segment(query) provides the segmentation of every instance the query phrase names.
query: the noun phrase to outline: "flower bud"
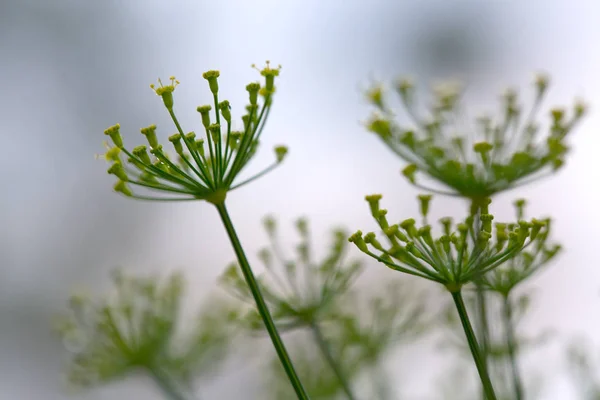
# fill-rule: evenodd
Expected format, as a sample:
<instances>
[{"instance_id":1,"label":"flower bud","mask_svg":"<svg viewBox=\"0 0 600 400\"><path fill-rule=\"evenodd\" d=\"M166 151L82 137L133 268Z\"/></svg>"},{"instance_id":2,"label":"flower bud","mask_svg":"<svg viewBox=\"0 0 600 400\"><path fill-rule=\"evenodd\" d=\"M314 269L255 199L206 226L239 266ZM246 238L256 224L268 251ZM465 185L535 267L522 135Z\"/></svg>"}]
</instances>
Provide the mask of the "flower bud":
<instances>
[{"instance_id":1,"label":"flower bud","mask_svg":"<svg viewBox=\"0 0 600 400\"><path fill-rule=\"evenodd\" d=\"M178 133L171 135L168 139L173 145L177 154L181 155L183 152L183 147L181 143L181 135Z\"/></svg>"},{"instance_id":2,"label":"flower bud","mask_svg":"<svg viewBox=\"0 0 600 400\"><path fill-rule=\"evenodd\" d=\"M258 93L260 89L260 84L256 82L247 85L246 88L249 94L249 100L251 105L257 105Z\"/></svg>"},{"instance_id":3,"label":"flower bud","mask_svg":"<svg viewBox=\"0 0 600 400\"><path fill-rule=\"evenodd\" d=\"M365 199L369 204L370 209L373 216L376 216L379 210L379 203L383 195L379 194L371 194L373 195L369 195L365 196Z\"/></svg>"},{"instance_id":4,"label":"flower bud","mask_svg":"<svg viewBox=\"0 0 600 400\"><path fill-rule=\"evenodd\" d=\"M430 202L433 196L429 195L419 195L418 198L420 202L420 210L421 214L423 217L427 217L429 209Z\"/></svg>"},{"instance_id":5,"label":"flower bud","mask_svg":"<svg viewBox=\"0 0 600 400\"><path fill-rule=\"evenodd\" d=\"M136 157L140 159L143 164L150 165L152 163L148 154L146 146L142 145L135 147L132 151L132 152Z\"/></svg>"},{"instance_id":6,"label":"flower bud","mask_svg":"<svg viewBox=\"0 0 600 400\"><path fill-rule=\"evenodd\" d=\"M223 117L227 123L231 123L231 114L230 109L231 109L229 101L225 100L218 104L220 110Z\"/></svg>"},{"instance_id":7,"label":"flower bud","mask_svg":"<svg viewBox=\"0 0 600 400\"><path fill-rule=\"evenodd\" d=\"M415 175L418 169L417 165L415 164L409 164L409 165L405 167L402 171L402 173L410 182L414 184L416 180L415 179Z\"/></svg>"},{"instance_id":8,"label":"flower bud","mask_svg":"<svg viewBox=\"0 0 600 400\"><path fill-rule=\"evenodd\" d=\"M369 251L367 246L362 236L362 232L359 230L353 234L349 237L348 241L355 244L359 249L360 250L366 253L370 252Z\"/></svg>"},{"instance_id":9,"label":"flower bud","mask_svg":"<svg viewBox=\"0 0 600 400\"><path fill-rule=\"evenodd\" d=\"M120 180L114 185L114 190L123 194L126 196L131 197L133 194L129 188L127 187L125 182Z\"/></svg>"},{"instance_id":10,"label":"flower bud","mask_svg":"<svg viewBox=\"0 0 600 400\"><path fill-rule=\"evenodd\" d=\"M197 111L201 114L202 123L205 128L208 129L208 128L211 124L210 117L209 113L212 108L210 105L205 105L197 107Z\"/></svg>"},{"instance_id":11,"label":"flower bud","mask_svg":"<svg viewBox=\"0 0 600 400\"><path fill-rule=\"evenodd\" d=\"M274 81L275 77L279 75L279 72L281 68L281 64L276 68L270 68L270 63L267 59L265 68L260 71L261 75L265 77L265 87L263 88L267 94L274 93Z\"/></svg>"},{"instance_id":12,"label":"flower bud","mask_svg":"<svg viewBox=\"0 0 600 400\"><path fill-rule=\"evenodd\" d=\"M211 71L204 72L202 76L208 81L211 92L215 95L218 93L218 84L217 79L220 75L220 72L216 70L209 70Z\"/></svg>"},{"instance_id":13,"label":"flower bud","mask_svg":"<svg viewBox=\"0 0 600 400\"><path fill-rule=\"evenodd\" d=\"M120 162L115 162L108 170L107 172L114 175L122 181L127 182L128 178L124 168Z\"/></svg>"},{"instance_id":14,"label":"flower bud","mask_svg":"<svg viewBox=\"0 0 600 400\"><path fill-rule=\"evenodd\" d=\"M159 78L158 80L160 87L155 87L154 83L149 86L155 91L155 93L161 97L165 106L168 110L172 110L174 103L173 96L173 92L179 83L173 75L169 78L172 84L164 86Z\"/></svg>"},{"instance_id":15,"label":"flower bud","mask_svg":"<svg viewBox=\"0 0 600 400\"><path fill-rule=\"evenodd\" d=\"M117 148L123 148L123 143L121 135L119 129L120 131L120 124L115 125L108 128L104 131L104 134L110 136L114 144Z\"/></svg>"},{"instance_id":16,"label":"flower bud","mask_svg":"<svg viewBox=\"0 0 600 400\"><path fill-rule=\"evenodd\" d=\"M288 152L288 148L286 146L280 145L282 146L276 146L275 148L276 158L278 163L282 162Z\"/></svg>"},{"instance_id":17,"label":"flower bud","mask_svg":"<svg viewBox=\"0 0 600 400\"><path fill-rule=\"evenodd\" d=\"M149 143L151 148L156 148L159 146L156 134L156 125L151 125L149 126L141 129L140 132L144 135L145 135Z\"/></svg>"}]
</instances>

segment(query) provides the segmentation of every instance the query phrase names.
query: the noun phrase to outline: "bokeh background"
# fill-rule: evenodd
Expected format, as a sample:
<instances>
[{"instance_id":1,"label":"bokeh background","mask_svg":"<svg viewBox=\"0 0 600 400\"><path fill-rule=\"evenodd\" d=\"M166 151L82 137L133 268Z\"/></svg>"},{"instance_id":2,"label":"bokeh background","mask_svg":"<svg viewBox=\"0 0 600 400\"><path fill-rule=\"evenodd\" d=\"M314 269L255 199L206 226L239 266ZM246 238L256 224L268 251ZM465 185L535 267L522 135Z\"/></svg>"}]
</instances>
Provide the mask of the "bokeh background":
<instances>
[{"instance_id":1,"label":"bokeh background","mask_svg":"<svg viewBox=\"0 0 600 400\"><path fill-rule=\"evenodd\" d=\"M5 0L0 3L0 70L3 90L0 99L0 133L4 147L0 165L0 399L70 399L60 381L65 352L50 331L51 316L62 309L71 288L82 285L99 291L109 285L109 271L118 265L139 273L184 269L188 278L190 304L198 304L215 288L215 279L234 257L216 212L205 204L154 204L129 201L111 192L113 179L105 173L106 165L93 154L102 153L103 129L119 121L128 143L133 144L139 128L155 122L165 135L172 133L167 113L147 86L157 78L175 75L182 83L176 94L176 109L185 126L198 126L195 106L209 101L202 71L220 68L222 92L236 105L246 104L243 86L257 77L249 65L269 59L283 65L275 106L254 169L271 162L271 147L282 142L290 147L290 155L281 169L230 195L229 207L245 246L251 254L265 244L260 219L269 212L290 225L300 214L310 218L314 232L326 239L328 228L340 224L350 229L373 227L363 195L380 192L397 219L416 214L415 191L398 174L403 164L360 125L371 113L361 91L375 80L388 81L406 73L425 86L436 79L459 78L468 83L468 100L475 106L492 103L507 84L527 89L534 72L547 71L553 79L548 104L569 104L579 95L591 104L591 113L572 138L573 149L565 169L554 177L498 197L494 207L501 215L510 216L512 199L524 196L530 200L531 215L553 215L556 239L567 249L556 264L533 282L535 306L524 327L525 331L555 330L557 336L550 345L524 359L526 372L545 377L541 399L577 399L565 362L565 344L574 337L584 336L600 350L600 256L597 250L600 215L599 121L595 106L600 103L600 2L594 0L464 1L327 0L279 1L129 1ZM436 398L430 389L448 361L431 346L422 345L388 362L407 398ZM233 357L226 368L203 386L204 399L260 398L261 372L249 359ZM136 379L72 397L89 399L160 398L151 385ZM433 203L437 214L462 215L463 203L440 198Z\"/></svg>"}]
</instances>

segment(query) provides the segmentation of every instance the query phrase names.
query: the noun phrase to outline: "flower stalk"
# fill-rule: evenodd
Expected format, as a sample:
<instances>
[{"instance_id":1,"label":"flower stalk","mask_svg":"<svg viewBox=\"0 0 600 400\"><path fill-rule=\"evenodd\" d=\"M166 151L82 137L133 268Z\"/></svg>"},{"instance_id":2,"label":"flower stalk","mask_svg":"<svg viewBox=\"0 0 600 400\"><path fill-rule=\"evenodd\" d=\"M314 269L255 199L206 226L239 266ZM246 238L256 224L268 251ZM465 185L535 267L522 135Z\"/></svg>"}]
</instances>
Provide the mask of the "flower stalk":
<instances>
[{"instance_id":1,"label":"flower stalk","mask_svg":"<svg viewBox=\"0 0 600 400\"><path fill-rule=\"evenodd\" d=\"M497 398L488 373L487 367L482 357L480 345L478 343L465 306L460 289L455 291L450 291L455 304L467 341L483 387L483 391L486 397L486 400L497 400Z\"/></svg>"},{"instance_id":2,"label":"flower stalk","mask_svg":"<svg viewBox=\"0 0 600 400\"><path fill-rule=\"evenodd\" d=\"M349 400L356 400L349 383L346 378L344 373L341 369L330 350L330 348L321 330L320 326L316 323L312 323L311 328L314 338L322 354L338 379L344 392Z\"/></svg>"},{"instance_id":3,"label":"flower stalk","mask_svg":"<svg viewBox=\"0 0 600 400\"><path fill-rule=\"evenodd\" d=\"M517 344L515 330L513 320L513 314L512 305L509 297L504 295L502 304L503 324L504 324L506 344L510 365L514 391L515 400L523 400L524 396L524 390L520 371L517 358Z\"/></svg>"},{"instance_id":4,"label":"flower stalk","mask_svg":"<svg viewBox=\"0 0 600 400\"><path fill-rule=\"evenodd\" d=\"M242 272L249 288L256 303L257 309L264 323L282 365L299 400L308 400L309 398L296 372L290 357L276 327L263 296L259 285L251 268L232 222L225 204L221 203L216 206L222 221L235 252Z\"/></svg>"}]
</instances>

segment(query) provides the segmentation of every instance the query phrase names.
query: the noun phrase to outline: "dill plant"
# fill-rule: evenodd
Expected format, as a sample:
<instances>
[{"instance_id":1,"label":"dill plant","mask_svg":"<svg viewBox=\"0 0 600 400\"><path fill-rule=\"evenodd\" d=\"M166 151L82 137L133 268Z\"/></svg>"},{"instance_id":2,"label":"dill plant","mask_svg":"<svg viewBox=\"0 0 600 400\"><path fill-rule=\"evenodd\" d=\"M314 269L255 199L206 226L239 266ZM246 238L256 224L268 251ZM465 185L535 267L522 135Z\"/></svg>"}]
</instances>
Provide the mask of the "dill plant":
<instances>
[{"instance_id":1,"label":"dill plant","mask_svg":"<svg viewBox=\"0 0 600 400\"><path fill-rule=\"evenodd\" d=\"M169 137L171 153L159 142L156 124L140 129L148 145L126 146L119 123L104 130L112 142L103 157L111 164L107 172L117 179L113 189L128 199L163 202L204 201L216 208L238 261L224 270L220 286L239 300L235 308L217 307L200 315L196 328L182 340L176 334L184 277L175 274L165 280L114 275L115 294L97 301L75 296L69 302L69 313L56 323L70 354L69 381L82 386L102 384L142 371L153 378L169 399L192 400L192 379L206 369L213 370L225 353L234 332L255 335L266 331L278 356L266 385L272 399L393 398L381 367L382 358L396 345L406 344L432 330L438 315L431 315L425 301L402 282L390 281L368 300L352 287L364 269L363 260L346 261L348 241L368 257L394 270L436 283L451 295L455 312L446 316L449 325L463 328L457 348L468 350L480 378L483 399L498 400L488 360L499 354L507 356L510 369L509 399L522 400L526 395L517 357L523 345L514 325L524 312L527 302L514 291L553 261L562 248L551 241L551 218L525 219L525 199L515 201L516 215L514 221L498 222L490 211L493 196L550 175L563 167L568 150L568 137L584 116L587 106L578 100L569 112L563 108L550 109L547 127L537 121L550 82L545 75L536 76L532 105L525 111L514 89L502 95L498 119L484 114L471 127L461 123L461 87L449 84L435 89L431 107L424 114L418 109L414 84L403 78L394 87L409 123L400 125L381 85L375 85L366 95L376 110L365 126L406 163L401 172L410 184L428 192L418 196L419 218L408 218L396 223L382 204L381 194L366 195L367 204L380 232L346 234L345 230L334 229L328 254L321 260L315 259L308 221L302 217L295 223L300 239L293 260L282 250L274 217L263 220L271 245L258 253L266 271L256 278L226 207L228 193L272 171L284 160L288 148L277 145L273 163L244 182L237 177L255 155L274 101L275 81L281 71L268 63L260 72L264 82L249 83L242 130L232 130L232 105L219 97L219 71L204 72L213 102L197 107L204 136L183 129L176 116L174 92L179 83L173 76L166 84L150 85L171 117L176 132ZM465 198L468 211L461 221L443 217L436 226L429 222L432 194ZM501 300L502 342L497 346L490 340L488 300L492 294ZM308 333L306 341L293 344L294 364L280 335L292 331ZM374 392L363 394L356 383L371 369ZM583 357L572 356L575 365L584 366ZM468 309L477 311L474 325ZM477 293L465 299L463 293Z\"/></svg>"},{"instance_id":2,"label":"dill plant","mask_svg":"<svg viewBox=\"0 0 600 400\"><path fill-rule=\"evenodd\" d=\"M489 214L488 206L495 194L521 186L550 175L562 167L569 149L567 141L569 135L582 119L588 107L581 101L576 101L571 111L557 107L549 111L550 119L546 135L539 132L545 127L536 120L549 85L548 76L539 73L535 80L532 106L525 111L515 90L509 89L501 97L499 118L486 114L478 118L472 126L466 124L461 103L461 87L455 83L436 86L430 108L424 113L418 108L414 84L408 79L400 79L393 88L410 123L399 124L381 85L376 85L365 94L376 110L366 124L367 129L379 137L387 147L408 164L401 172L413 186L438 194L465 198L470 205L468 217L452 231L450 218L441 219L444 234L434 239L426 219L431 195L419 196L423 225L417 229L414 218L392 225L386 219L387 210L379 208L380 195L366 196L372 215L389 242L389 247L383 246L372 232L364 236L358 231L348 239L362 251L392 269L440 283L451 293L483 387L483 397L489 400L497 399L488 371L489 335L486 289L503 295L503 318L512 371L515 400L522 400L525 395L516 358L516 345L510 296L514 288L555 257L561 246L545 247L550 230L550 219L532 219L529 223L523 219L524 200L517 201L517 219L511 223L495 223L495 238L492 232L493 215ZM473 284L477 292L476 304L480 338L478 342L461 294L462 286ZM421 184L420 174L435 185ZM507 262L509 267L498 269Z\"/></svg>"}]
</instances>

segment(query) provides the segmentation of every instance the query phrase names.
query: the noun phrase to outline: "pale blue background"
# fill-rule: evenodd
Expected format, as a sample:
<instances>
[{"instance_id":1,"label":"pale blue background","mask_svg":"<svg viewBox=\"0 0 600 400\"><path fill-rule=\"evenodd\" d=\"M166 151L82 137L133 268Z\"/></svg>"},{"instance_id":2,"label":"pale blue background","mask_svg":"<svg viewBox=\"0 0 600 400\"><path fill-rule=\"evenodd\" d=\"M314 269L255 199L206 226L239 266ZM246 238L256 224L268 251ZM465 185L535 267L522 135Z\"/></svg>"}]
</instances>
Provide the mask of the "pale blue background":
<instances>
[{"instance_id":1,"label":"pale blue background","mask_svg":"<svg viewBox=\"0 0 600 400\"><path fill-rule=\"evenodd\" d=\"M600 277L597 232L600 221L600 171L598 167L599 121L594 105L600 104L600 3L596 1L374 1L82 1L4 0L0 6L0 133L4 149L0 161L0 302L0 399L67 399L60 383L62 348L48 332L50 316L61 309L68 291L79 283L99 290L108 283L108 271L118 264L140 272L184 268L193 288L189 303L199 302L214 285L214 280L233 256L215 211L205 204L145 204L128 201L110 192L113 179L105 174L106 166L92 156L102 152L103 129L119 121L130 145L141 143L138 128L156 122L165 136L173 132L166 112L147 86L157 78L175 75L182 83L175 94L178 113L186 127L199 125L194 107L209 100L202 71L220 68L222 92L239 108L245 100L243 86L257 77L249 65L268 59L283 64L276 102L254 169L270 162L272 145L284 143L290 146L290 157L278 171L230 196L230 210L250 254L266 243L263 234L257 235L262 215L273 211L285 222L306 214L313 222L314 231L325 238L327 228L342 223L351 229L373 227L362 197L371 192L382 192L391 214L398 219L415 213L414 192L398 175L403 164L360 126L371 111L359 92L374 79L391 79L406 72L422 82L459 76L469 84L471 102L491 102L508 83L524 87L538 69L549 72L554 80L550 101L570 104L574 96L582 96L592 104L592 113L572 139L573 150L566 168L556 177L497 198L495 209L510 217L512 199L527 195L534 215L550 213L555 217L556 238L568 249L552 269L535 280L536 305L525 327L533 333L551 327L559 334L554 343L524 360L527 374L544 374L546 387L540 398L552 400L576 399L564 362L564 344L575 335L584 334L600 347ZM429 346L422 345L389 362L392 369L403 372L397 386L411 398L423 398L429 391L449 362ZM253 387L259 399L260 372L251 364L243 368L231 368L205 388L204 398L246 399ZM81 396L86 399L153 398L154 388L134 380ZM437 215L462 213L461 202L437 201Z\"/></svg>"}]
</instances>

